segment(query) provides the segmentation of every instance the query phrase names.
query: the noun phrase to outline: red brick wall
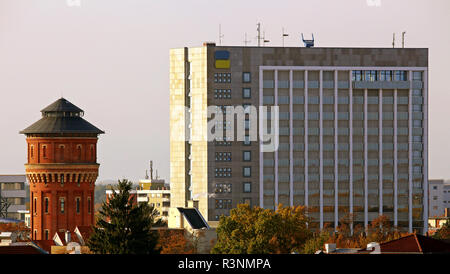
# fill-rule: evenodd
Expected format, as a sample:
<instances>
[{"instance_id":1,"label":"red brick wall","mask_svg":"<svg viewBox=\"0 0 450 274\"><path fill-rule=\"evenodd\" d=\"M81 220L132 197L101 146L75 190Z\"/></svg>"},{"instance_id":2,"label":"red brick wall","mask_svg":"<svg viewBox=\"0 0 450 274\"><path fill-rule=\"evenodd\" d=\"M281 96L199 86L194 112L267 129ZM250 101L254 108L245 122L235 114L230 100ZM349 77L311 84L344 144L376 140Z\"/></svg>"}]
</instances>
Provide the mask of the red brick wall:
<instances>
[{"instance_id":1,"label":"red brick wall","mask_svg":"<svg viewBox=\"0 0 450 274\"><path fill-rule=\"evenodd\" d=\"M98 172L98 164L96 164L96 148L97 138L40 138L27 138L28 148L28 164L26 170L29 177L34 176L30 183L30 195L31 231L33 240L45 240L45 230L49 231L48 237L51 240L56 232L62 230L74 231L76 226L89 226L94 224L94 194L95 182ZM79 213L76 212L76 197L80 198ZM64 213L61 212L60 198L64 198ZM45 198L48 198L48 213L45 212ZM81 146L81 159L79 156L77 146ZM64 173L64 184L61 184L60 177ZM83 175L90 175L78 180L78 175ZM49 176L50 179L43 180L43 176ZM43 145L46 147L44 157ZM60 146L64 146L64 150L60 150ZM34 198L37 198L35 207ZM89 206L88 197L91 201ZM34 148L32 153L30 147ZM34 231L37 230L36 237Z\"/></svg>"}]
</instances>

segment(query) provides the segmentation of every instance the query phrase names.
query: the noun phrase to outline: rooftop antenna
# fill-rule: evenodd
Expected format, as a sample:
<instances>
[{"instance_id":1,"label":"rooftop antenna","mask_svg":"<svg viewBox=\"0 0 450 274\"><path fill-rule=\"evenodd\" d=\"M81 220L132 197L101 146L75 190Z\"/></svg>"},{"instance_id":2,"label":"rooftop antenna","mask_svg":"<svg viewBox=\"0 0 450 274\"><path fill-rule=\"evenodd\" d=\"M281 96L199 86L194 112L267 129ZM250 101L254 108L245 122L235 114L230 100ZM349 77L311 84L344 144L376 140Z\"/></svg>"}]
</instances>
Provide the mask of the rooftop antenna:
<instances>
[{"instance_id":1,"label":"rooftop antenna","mask_svg":"<svg viewBox=\"0 0 450 274\"><path fill-rule=\"evenodd\" d=\"M257 41L258 47L260 47L261 35L261 30L260 26L261 28L261 23L257 23Z\"/></svg>"},{"instance_id":2,"label":"rooftop antenna","mask_svg":"<svg viewBox=\"0 0 450 274\"><path fill-rule=\"evenodd\" d=\"M402 33L402 48L404 48L405 44L405 37L406 31L405 31L403 32Z\"/></svg>"},{"instance_id":3,"label":"rooftop antenna","mask_svg":"<svg viewBox=\"0 0 450 274\"><path fill-rule=\"evenodd\" d=\"M150 179L153 180L153 161L150 161Z\"/></svg>"},{"instance_id":4,"label":"rooftop antenna","mask_svg":"<svg viewBox=\"0 0 450 274\"><path fill-rule=\"evenodd\" d=\"M221 29L221 24L219 24L219 45L223 44L222 43L222 39L224 36L223 34L222 36Z\"/></svg>"},{"instance_id":5,"label":"rooftop antenna","mask_svg":"<svg viewBox=\"0 0 450 274\"><path fill-rule=\"evenodd\" d=\"M247 33L245 33L244 37L244 41L243 41L245 46L247 46L247 43L251 42L251 40L247 40Z\"/></svg>"},{"instance_id":6,"label":"rooftop antenna","mask_svg":"<svg viewBox=\"0 0 450 274\"><path fill-rule=\"evenodd\" d=\"M284 28L282 28L282 45L284 48L284 37L286 37L290 35L284 32Z\"/></svg>"},{"instance_id":7,"label":"rooftop antenna","mask_svg":"<svg viewBox=\"0 0 450 274\"><path fill-rule=\"evenodd\" d=\"M312 40L305 40L302 32L301 36L302 34L302 39L305 45L305 47L309 48L314 47L314 43L315 39L314 40L314 36L312 33Z\"/></svg>"},{"instance_id":8,"label":"rooftop antenna","mask_svg":"<svg viewBox=\"0 0 450 274\"><path fill-rule=\"evenodd\" d=\"M393 33L393 40L392 45L394 49L395 47L395 33Z\"/></svg>"}]
</instances>

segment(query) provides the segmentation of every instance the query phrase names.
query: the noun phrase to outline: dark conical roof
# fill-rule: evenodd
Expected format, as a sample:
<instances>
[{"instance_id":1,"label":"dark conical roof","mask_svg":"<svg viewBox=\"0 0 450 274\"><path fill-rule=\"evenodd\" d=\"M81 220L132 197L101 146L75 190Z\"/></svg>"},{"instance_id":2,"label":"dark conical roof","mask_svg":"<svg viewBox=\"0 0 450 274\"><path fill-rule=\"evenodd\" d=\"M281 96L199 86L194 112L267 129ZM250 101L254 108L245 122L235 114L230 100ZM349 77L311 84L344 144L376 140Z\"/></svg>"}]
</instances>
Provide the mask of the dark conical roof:
<instances>
[{"instance_id":1,"label":"dark conical roof","mask_svg":"<svg viewBox=\"0 0 450 274\"><path fill-rule=\"evenodd\" d=\"M42 110L40 111L43 112L83 112L83 110L79 108L64 98L61 98L59 99Z\"/></svg>"},{"instance_id":2,"label":"dark conical roof","mask_svg":"<svg viewBox=\"0 0 450 274\"><path fill-rule=\"evenodd\" d=\"M83 110L82 110L64 98L61 98L56 101L42 110L42 118L30 126L19 132L22 134L103 134L104 132L82 118L84 114Z\"/></svg>"}]
</instances>

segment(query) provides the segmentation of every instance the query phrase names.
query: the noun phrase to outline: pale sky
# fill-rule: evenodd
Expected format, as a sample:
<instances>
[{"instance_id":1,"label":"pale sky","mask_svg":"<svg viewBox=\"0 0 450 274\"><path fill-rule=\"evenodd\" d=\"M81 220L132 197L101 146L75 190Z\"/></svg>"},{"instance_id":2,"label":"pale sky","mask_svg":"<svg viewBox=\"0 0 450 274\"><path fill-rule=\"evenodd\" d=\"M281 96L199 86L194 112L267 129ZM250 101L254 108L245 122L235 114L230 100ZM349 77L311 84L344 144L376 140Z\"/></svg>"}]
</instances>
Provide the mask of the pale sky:
<instances>
[{"instance_id":1,"label":"pale sky","mask_svg":"<svg viewBox=\"0 0 450 274\"><path fill-rule=\"evenodd\" d=\"M24 0L0 0L0 145L0 174L23 174L26 160L26 137L17 133L42 117L40 110L62 96L85 111L85 119L107 132L99 139L98 156L100 167L99 180L126 178L136 180L143 177L151 158L162 178L169 182L169 49L186 46L199 46L205 41L218 41L219 23L224 35L221 45L243 45L245 32L252 45L256 44L256 23L261 22L269 46L281 46L281 32L283 27L289 35L285 40L285 46L303 46L299 37L302 32L308 37L314 32L317 47L392 47L392 34L396 32L397 46L401 47L401 32L406 31L406 47L429 48L430 82L430 109L429 166L430 178L450 179L450 128L448 122L450 118L450 0L307 0L229 0L225 1L207 0Z\"/></svg>"}]
</instances>

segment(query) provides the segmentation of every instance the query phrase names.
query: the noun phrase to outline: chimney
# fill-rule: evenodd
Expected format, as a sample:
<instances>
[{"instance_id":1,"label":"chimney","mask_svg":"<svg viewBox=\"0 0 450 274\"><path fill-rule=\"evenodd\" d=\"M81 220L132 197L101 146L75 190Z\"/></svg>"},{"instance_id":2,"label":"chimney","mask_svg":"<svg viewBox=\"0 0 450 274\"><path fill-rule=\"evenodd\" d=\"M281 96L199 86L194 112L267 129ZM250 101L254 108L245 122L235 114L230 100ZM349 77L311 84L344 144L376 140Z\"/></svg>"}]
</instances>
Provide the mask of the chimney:
<instances>
[{"instance_id":1,"label":"chimney","mask_svg":"<svg viewBox=\"0 0 450 274\"><path fill-rule=\"evenodd\" d=\"M189 200L188 203L188 207L190 208L194 208L198 209L199 201L197 200Z\"/></svg>"},{"instance_id":2,"label":"chimney","mask_svg":"<svg viewBox=\"0 0 450 274\"><path fill-rule=\"evenodd\" d=\"M70 242L71 242L71 235L70 231L67 230L65 233L65 240L66 244Z\"/></svg>"},{"instance_id":3,"label":"chimney","mask_svg":"<svg viewBox=\"0 0 450 274\"><path fill-rule=\"evenodd\" d=\"M325 253L328 254L336 251L336 244L334 243L328 243L326 244L325 245Z\"/></svg>"}]
</instances>

